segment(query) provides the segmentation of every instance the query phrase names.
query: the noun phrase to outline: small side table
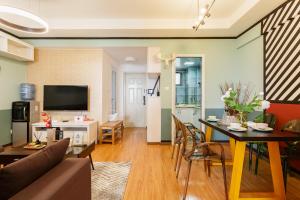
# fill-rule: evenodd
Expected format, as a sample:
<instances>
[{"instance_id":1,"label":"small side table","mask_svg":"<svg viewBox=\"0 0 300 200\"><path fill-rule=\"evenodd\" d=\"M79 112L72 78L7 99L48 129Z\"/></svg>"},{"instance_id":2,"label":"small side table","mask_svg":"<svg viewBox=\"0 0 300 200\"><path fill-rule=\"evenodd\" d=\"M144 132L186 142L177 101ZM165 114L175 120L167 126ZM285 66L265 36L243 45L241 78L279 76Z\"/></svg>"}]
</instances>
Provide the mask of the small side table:
<instances>
[{"instance_id":1,"label":"small side table","mask_svg":"<svg viewBox=\"0 0 300 200\"><path fill-rule=\"evenodd\" d=\"M115 140L119 137L122 138L123 136L124 127L122 119L118 121L108 122L103 123L100 128L100 136L99 141L101 145L104 142L110 142L113 144L115 144Z\"/></svg>"},{"instance_id":2,"label":"small side table","mask_svg":"<svg viewBox=\"0 0 300 200\"><path fill-rule=\"evenodd\" d=\"M94 170L94 167L92 157L91 155L92 153L95 149L95 141L87 145L81 146L72 146L68 147L66 154L66 157L73 157L82 158L89 157L92 169Z\"/></svg>"}]
</instances>

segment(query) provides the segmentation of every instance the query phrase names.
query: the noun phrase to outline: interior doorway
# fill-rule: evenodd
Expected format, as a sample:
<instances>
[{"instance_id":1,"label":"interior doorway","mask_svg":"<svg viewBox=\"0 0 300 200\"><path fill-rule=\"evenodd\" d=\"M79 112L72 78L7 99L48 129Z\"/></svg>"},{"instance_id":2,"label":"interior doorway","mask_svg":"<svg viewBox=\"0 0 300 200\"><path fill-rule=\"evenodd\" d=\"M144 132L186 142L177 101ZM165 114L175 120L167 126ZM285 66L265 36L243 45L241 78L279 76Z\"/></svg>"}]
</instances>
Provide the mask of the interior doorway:
<instances>
[{"instance_id":1,"label":"interior doorway","mask_svg":"<svg viewBox=\"0 0 300 200\"><path fill-rule=\"evenodd\" d=\"M146 127L146 74L140 73L126 73L125 78L125 126L128 127Z\"/></svg>"},{"instance_id":2,"label":"interior doorway","mask_svg":"<svg viewBox=\"0 0 300 200\"><path fill-rule=\"evenodd\" d=\"M205 79L204 56L202 55L176 55L176 59L172 68L173 74L172 83L173 81L172 100L172 112L183 122L187 122L191 123L198 128L201 128L199 121L199 117L205 116L205 97L204 99L205 92L204 87ZM174 125L172 128L174 134Z\"/></svg>"}]
</instances>

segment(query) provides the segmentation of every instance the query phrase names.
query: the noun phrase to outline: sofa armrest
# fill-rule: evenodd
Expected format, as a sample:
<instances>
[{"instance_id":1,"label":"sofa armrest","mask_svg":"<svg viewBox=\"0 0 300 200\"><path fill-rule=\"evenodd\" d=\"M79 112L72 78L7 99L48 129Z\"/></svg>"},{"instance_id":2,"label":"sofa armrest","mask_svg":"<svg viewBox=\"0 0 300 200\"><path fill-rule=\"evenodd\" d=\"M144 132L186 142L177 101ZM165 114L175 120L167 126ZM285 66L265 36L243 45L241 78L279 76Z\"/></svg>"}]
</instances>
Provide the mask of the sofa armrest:
<instances>
[{"instance_id":1,"label":"sofa armrest","mask_svg":"<svg viewBox=\"0 0 300 200\"><path fill-rule=\"evenodd\" d=\"M91 200L91 173L90 162L88 158L70 158L63 161L41 177L25 188L12 197L11 200L51 200L80 199Z\"/></svg>"}]
</instances>

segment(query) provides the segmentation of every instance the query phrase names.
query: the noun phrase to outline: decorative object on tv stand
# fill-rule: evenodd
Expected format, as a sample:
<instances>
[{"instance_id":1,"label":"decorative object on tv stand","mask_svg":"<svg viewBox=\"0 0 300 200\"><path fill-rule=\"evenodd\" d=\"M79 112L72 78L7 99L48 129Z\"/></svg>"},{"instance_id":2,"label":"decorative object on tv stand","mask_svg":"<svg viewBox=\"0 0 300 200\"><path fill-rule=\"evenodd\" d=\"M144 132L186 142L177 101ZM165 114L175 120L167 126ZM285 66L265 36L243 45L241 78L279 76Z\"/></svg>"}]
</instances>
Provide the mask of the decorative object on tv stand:
<instances>
[{"instance_id":1,"label":"decorative object on tv stand","mask_svg":"<svg viewBox=\"0 0 300 200\"><path fill-rule=\"evenodd\" d=\"M36 145L41 144L40 137L41 139L41 134L37 132L38 133L33 133L35 138L35 143Z\"/></svg>"},{"instance_id":2,"label":"decorative object on tv stand","mask_svg":"<svg viewBox=\"0 0 300 200\"><path fill-rule=\"evenodd\" d=\"M198 12L197 18L195 24L192 28L193 28L193 30L197 31L199 29L200 25L205 25L205 18L209 18L211 15L210 16L210 11L215 2L215 0L212 0L211 3L208 3L204 5L201 5L201 0L197 0L197 14Z\"/></svg>"},{"instance_id":3,"label":"decorative object on tv stand","mask_svg":"<svg viewBox=\"0 0 300 200\"><path fill-rule=\"evenodd\" d=\"M47 33L49 28L48 24L41 18L31 13L21 9L8 6L0 6L0 12L1 16L0 20L0 24L10 29L12 29L18 31L29 33L40 34ZM32 27L26 26L24 25L24 21L31 22L31 24L35 24L35 26L30 26ZM15 19L13 20L10 19Z\"/></svg>"},{"instance_id":4,"label":"decorative object on tv stand","mask_svg":"<svg viewBox=\"0 0 300 200\"><path fill-rule=\"evenodd\" d=\"M52 126L51 116L47 113L46 112L42 112L41 115L43 122L45 122L46 129L47 128L51 128Z\"/></svg>"},{"instance_id":5,"label":"decorative object on tv stand","mask_svg":"<svg viewBox=\"0 0 300 200\"><path fill-rule=\"evenodd\" d=\"M34 100L35 98L35 91L36 93L35 85L30 83L21 83L20 86L20 94L21 100L25 101Z\"/></svg>"},{"instance_id":6,"label":"decorative object on tv stand","mask_svg":"<svg viewBox=\"0 0 300 200\"><path fill-rule=\"evenodd\" d=\"M51 145L56 139L56 129L54 128L48 128L47 131L47 145Z\"/></svg>"},{"instance_id":7,"label":"decorative object on tv stand","mask_svg":"<svg viewBox=\"0 0 300 200\"><path fill-rule=\"evenodd\" d=\"M225 106L233 110L239 114L235 115L239 122L243 127L247 127L247 115L257 109L261 108L262 110L266 109L270 107L270 102L263 100L263 95L262 91L259 95L254 95L251 99L251 90L249 90L249 86L245 87L241 87L241 89L235 89L229 88L221 98L222 101L224 102Z\"/></svg>"},{"instance_id":8,"label":"decorative object on tv stand","mask_svg":"<svg viewBox=\"0 0 300 200\"><path fill-rule=\"evenodd\" d=\"M83 122L84 120L84 116L82 115L77 115L79 116L74 116L74 121L77 122Z\"/></svg>"},{"instance_id":9,"label":"decorative object on tv stand","mask_svg":"<svg viewBox=\"0 0 300 200\"><path fill-rule=\"evenodd\" d=\"M115 114L110 114L109 117L109 121L113 122L111 121L117 121L118 119L118 113L113 113Z\"/></svg>"}]
</instances>

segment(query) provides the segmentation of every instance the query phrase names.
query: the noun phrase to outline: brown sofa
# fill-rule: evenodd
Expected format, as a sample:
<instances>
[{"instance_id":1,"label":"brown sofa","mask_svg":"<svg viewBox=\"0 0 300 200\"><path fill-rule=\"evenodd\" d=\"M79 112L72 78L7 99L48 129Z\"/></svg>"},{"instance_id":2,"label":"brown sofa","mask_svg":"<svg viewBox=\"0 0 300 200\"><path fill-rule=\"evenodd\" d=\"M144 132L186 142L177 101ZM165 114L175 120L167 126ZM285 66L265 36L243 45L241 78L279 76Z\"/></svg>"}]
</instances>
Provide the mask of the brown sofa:
<instances>
[{"instance_id":1,"label":"brown sofa","mask_svg":"<svg viewBox=\"0 0 300 200\"><path fill-rule=\"evenodd\" d=\"M91 175L90 162L88 158L71 158L63 161L31 184L9 199L14 200L64 200L68 199L77 200L87 200L91 199Z\"/></svg>"},{"instance_id":2,"label":"brown sofa","mask_svg":"<svg viewBox=\"0 0 300 200\"><path fill-rule=\"evenodd\" d=\"M69 139L63 139L55 144L51 145L40 151L18 161L8 165L0 169L0 199L3 200L9 199L16 200L63 200L67 199L78 200L82 199L87 200L91 200L91 175L90 162L88 158L74 158L64 159L66 150L67 150L69 143Z\"/></svg>"}]
</instances>

